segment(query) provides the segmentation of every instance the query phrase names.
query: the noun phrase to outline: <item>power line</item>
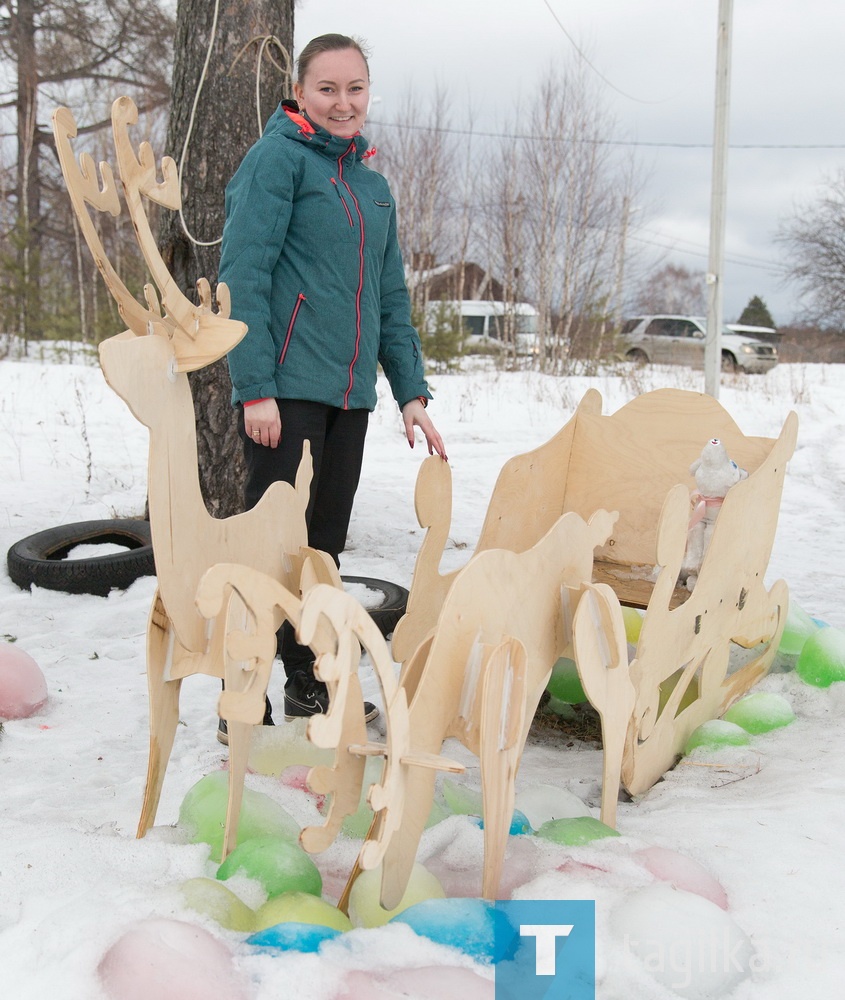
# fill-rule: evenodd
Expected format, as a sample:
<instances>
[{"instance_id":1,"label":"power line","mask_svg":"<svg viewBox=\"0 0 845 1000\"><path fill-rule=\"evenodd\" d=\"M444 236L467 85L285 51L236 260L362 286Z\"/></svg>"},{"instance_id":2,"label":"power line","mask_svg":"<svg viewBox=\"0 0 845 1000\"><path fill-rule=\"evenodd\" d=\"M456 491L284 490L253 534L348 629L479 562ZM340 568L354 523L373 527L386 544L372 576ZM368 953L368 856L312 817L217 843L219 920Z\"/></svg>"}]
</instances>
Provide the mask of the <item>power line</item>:
<instances>
[{"instance_id":1,"label":"power line","mask_svg":"<svg viewBox=\"0 0 845 1000\"><path fill-rule=\"evenodd\" d=\"M641 100L622 90L614 84L603 74L599 71L595 65L591 62L566 29L562 22L551 6L548 0L543 0L543 2L560 29L585 64L608 86L622 96L639 103L646 104L661 103Z\"/></svg>"},{"instance_id":2,"label":"power line","mask_svg":"<svg viewBox=\"0 0 845 1000\"><path fill-rule=\"evenodd\" d=\"M482 130L454 128L439 126L392 122L387 122L370 119L369 124L381 127L485 138L533 141L557 142L564 141L560 137L522 133L495 132ZM657 148L696 149L712 149L712 142L702 143L687 143L655 141L587 138L566 139L565 141L593 145ZM845 143L807 144L784 143L776 144L753 144L731 143L729 148L736 150L830 150L845 149Z\"/></svg>"},{"instance_id":3,"label":"power line","mask_svg":"<svg viewBox=\"0 0 845 1000\"><path fill-rule=\"evenodd\" d=\"M630 234L633 239L635 234L645 233L653 237L660 239L664 238L672 240L674 244L682 243L693 249L686 250L673 245L673 249L678 249L682 252L686 252L706 255L709 249L706 245L681 237L668 236L666 233L645 228L639 228ZM784 270L784 266L780 263L757 256L732 251L731 258L733 263L767 268L773 270Z\"/></svg>"},{"instance_id":4,"label":"power line","mask_svg":"<svg viewBox=\"0 0 845 1000\"><path fill-rule=\"evenodd\" d=\"M655 239L649 239L631 232L627 238L632 241L686 255L704 259L708 259L708 251L704 249L689 249L676 244L681 243L686 243L691 247L697 246L688 240L666 236L666 239L673 242L665 242ZM770 272L785 274L787 270L783 265L761 259L755 259L745 255L728 253L725 258L726 262L739 266L750 267Z\"/></svg>"}]
</instances>

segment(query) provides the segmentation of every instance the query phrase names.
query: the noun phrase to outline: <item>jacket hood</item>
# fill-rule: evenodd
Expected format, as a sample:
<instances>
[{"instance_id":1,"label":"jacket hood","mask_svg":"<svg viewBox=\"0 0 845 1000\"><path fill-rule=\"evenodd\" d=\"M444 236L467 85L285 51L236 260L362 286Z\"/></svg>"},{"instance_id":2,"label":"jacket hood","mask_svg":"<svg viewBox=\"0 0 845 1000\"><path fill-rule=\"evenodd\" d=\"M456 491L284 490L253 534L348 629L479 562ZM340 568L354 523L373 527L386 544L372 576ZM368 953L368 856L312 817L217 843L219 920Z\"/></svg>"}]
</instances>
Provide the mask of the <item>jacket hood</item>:
<instances>
[{"instance_id":1,"label":"jacket hood","mask_svg":"<svg viewBox=\"0 0 845 1000\"><path fill-rule=\"evenodd\" d=\"M294 103L285 101L280 104L267 123L264 136L280 136L297 141L323 152L329 157L336 158L348 150L351 141L355 144L355 159L363 159L367 151L367 140L360 133L350 139L343 137L334 136L322 127L316 126L305 116L298 112Z\"/></svg>"}]
</instances>

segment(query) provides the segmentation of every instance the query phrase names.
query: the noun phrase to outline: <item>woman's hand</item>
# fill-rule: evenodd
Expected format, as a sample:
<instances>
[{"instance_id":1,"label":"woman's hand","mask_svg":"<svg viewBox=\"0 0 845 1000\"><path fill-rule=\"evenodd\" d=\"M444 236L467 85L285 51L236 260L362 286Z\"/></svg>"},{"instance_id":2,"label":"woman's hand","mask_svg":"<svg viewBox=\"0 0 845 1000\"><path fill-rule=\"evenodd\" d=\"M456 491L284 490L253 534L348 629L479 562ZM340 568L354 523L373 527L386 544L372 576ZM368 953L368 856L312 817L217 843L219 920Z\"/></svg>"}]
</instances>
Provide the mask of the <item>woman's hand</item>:
<instances>
[{"instance_id":1,"label":"woman's hand","mask_svg":"<svg viewBox=\"0 0 845 1000\"><path fill-rule=\"evenodd\" d=\"M274 398L269 398L244 406L244 424L246 433L255 444L259 444L272 448L277 448L281 437L281 419L277 403Z\"/></svg>"},{"instance_id":2,"label":"woman's hand","mask_svg":"<svg viewBox=\"0 0 845 1000\"><path fill-rule=\"evenodd\" d=\"M410 447L413 448L415 443L415 435L414 429L417 425L424 434L427 444L429 454L437 453L443 460L448 460L443 440L427 413L425 408L419 399L415 399L406 403L402 408L402 415L407 439Z\"/></svg>"}]
</instances>

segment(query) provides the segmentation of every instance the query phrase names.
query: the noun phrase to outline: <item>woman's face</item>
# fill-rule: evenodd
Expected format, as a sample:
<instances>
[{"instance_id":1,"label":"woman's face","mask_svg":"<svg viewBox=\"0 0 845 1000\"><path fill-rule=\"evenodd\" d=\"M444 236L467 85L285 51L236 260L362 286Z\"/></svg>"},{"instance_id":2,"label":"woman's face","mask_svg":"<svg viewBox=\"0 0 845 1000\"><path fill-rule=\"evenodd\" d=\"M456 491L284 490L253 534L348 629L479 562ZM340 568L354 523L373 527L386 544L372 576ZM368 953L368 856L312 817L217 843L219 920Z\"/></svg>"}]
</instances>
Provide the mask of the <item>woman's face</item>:
<instances>
[{"instance_id":1,"label":"woman's face","mask_svg":"<svg viewBox=\"0 0 845 1000\"><path fill-rule=\"evenodd\" d=\"M333 135L344 138L351 138L364 127L369 99L369 79L365 61L357 50L351 48L320 53L310 61L302 83L294 83L294 94L302 110L313 122Z\"/></svg>"}]
</instances>

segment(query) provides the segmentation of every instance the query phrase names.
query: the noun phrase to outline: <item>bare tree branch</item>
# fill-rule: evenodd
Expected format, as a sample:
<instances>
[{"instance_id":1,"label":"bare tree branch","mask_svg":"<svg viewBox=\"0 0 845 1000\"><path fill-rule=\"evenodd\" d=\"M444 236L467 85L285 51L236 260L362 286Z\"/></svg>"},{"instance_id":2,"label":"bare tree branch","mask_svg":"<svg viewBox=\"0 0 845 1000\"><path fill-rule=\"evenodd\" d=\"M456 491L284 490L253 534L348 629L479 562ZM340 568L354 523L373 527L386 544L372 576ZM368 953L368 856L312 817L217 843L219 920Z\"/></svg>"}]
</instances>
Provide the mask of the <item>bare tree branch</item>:
<instances>
[{"instance_id":1,"label":"bare tree branch","mask_svg":"<svg viewBox=\"0 0 845 1000\"><path fill-rule=\"evenodd\" d=\"M845 170L840 170L837 174L827 179L819 196L814 200L796 207L792 215L781 223L775 238L786 249L788 256L787 266L789 278L797 285L811 310L813 319L826 329L832 326L845 327Z\"/></svg>"}]
</instances>

